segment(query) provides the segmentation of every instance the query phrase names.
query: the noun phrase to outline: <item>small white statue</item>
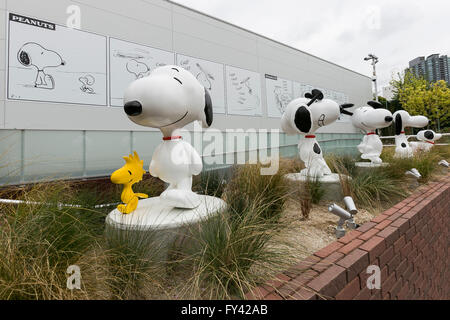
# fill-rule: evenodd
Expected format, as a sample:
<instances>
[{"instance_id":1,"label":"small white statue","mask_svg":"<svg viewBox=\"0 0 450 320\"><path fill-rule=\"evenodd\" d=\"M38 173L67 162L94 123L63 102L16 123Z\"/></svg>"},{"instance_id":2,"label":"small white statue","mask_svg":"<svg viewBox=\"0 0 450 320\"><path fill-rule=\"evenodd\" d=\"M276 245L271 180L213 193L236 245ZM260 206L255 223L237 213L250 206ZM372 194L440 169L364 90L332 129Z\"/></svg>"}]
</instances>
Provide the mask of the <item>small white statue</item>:
<instances>
[{"instance_id":1,"label":"small white statue","mask_svg":"<svg viewBox=\"0 0 450 320\"><path fill-rule=\"evenodd\" d=\"M213 116L212 103L208 92L191 73L178 66L163 66L153 70L149 76L135 80L126 90L124 96L124 109L130 120L137 124L160 129L164 137L162 142L154 152L150 166L149 171L152 176L157 177L170 184L160 197L168 206L189 209L196 208L200 203L201 199L196 193L192 192L192 176L200 174L203 166L201 158L195 149L188 143L183 141L181 136L176 134L176 130L196 120L201 121L204 127L208 127L212 124Z\"/></svg>"},{"instance_id":2,"label":"small white statue","mask_svg":"<svg viewBox=\"0 0 450 320\"><path fill-rule=\"evenodd\" d=\"M374 101L369 101L367 106L357 108L353 113L347 111L343 112L352 116L352 122L355 127L366 132L366 134L357 148L361 154L361 159L369 160L374 164L381 164L382 160L380 157L383 149L383 145L379 136L376 132L376 130L390 126L393 120L392 114L388 109L383 109L381 103Z\"/></svg>"},{"instance_id":3,"label":"small white statue","mask_svg":"<svg viewBox=\"0 0 450 320\"><path fill-rule=\"evenodd\" d=\"M442 134L438 134L431 130L421 130L416 136L417 140L420 140L417 142L411 142L412 145L414 143L415 148L414 146L415 151L419 150L427 152L431 150L431 148L435 145L435 141L439 140L442 136Z\"/></svg>"},{"instance_id":4,"label":"small white statue","mask_svg":"<svg viewBox=\"0 0 450 320\"><path fill-rule=\"evenodd\" d=\"M408 112L403 110L395 112L393 116L395 125L395 157L404 158L408 158L412 157L417 147L417 143L409 142L405 134L405 127L411 127L420 128L426 126L429 122L428 118L424 116L410 116Z\"/></svg>"},{"instance_id":5,"label":"small white statue","mask_svg":"<svg viewBox=\"0 0 450 320\"><path fill-rule=\"evenodd\" d=\"M329 99L325 99L321 91L315 89L310 93L305 94L305 98L298 98L290 102L287 106L281 120L281 126L283 131L288 134L301 134L306 137L300 140L298 146L300 159L304 162L306 168L301 171L301 175L321 178L325 175L330 175L332 172L324 160L322 151L318 143L314 134L319 128L330 124L336 121L340 114L340 106L334 101ZM346 107L350 107L354 105L346 105Z\"/></svg>"}]
</instances>

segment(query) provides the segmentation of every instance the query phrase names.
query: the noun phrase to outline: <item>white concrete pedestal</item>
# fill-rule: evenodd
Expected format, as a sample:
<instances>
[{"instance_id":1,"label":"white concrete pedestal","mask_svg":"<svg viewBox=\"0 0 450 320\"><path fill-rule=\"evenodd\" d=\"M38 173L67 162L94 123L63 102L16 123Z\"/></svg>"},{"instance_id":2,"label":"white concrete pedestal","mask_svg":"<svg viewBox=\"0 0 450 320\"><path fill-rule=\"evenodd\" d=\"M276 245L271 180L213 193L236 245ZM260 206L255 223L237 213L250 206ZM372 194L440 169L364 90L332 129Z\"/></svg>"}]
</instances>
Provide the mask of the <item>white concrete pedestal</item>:
<instances>
[{"instance_id":1,"label":"white concrete pedestal","mask_svg":"<svg viewBox=\"0 0 450 320\"><path fill-rule=\"evenodd\" d=\"M329 175L325 175L318 179L325 191L324 195L322 198L323 200L336 201L341 201L344 197L342 190L342 188L338 174L333 173ZM291 173L284 176L284 177L292 182L303 183L309 180L313 181L318 178L306 176L299 173ZM350 179L352 177L347 177Z\"/></svg>"},{"instance_id":2,"label":"white concrete pedestal","mask_svg":"<svg viewBox=\"0 0 450 320\"><path fill-rule=\"evenodd\" d=\"M377 164L370 162L355 162L355 165L356 173L363 173L363 172L377 168L380 168L389 166L389 163L383 163Z\"/></svg>"},{"instance_id":3,"label":"white concrete pedestal","mask_svg":"<svg viewBox=\"0 0 450 320\"><path fill-rule=\"evenodd\" d=\"M225 202L219 198L209 196L199 195L201 202L199 206L194 209L181 209L168 206L158 197L140 200L136 210L130 214L124 214L116 209L109 214L106 219L106 223L117 228L122 229L149 230L147 229L158 230L172 229L191 224L194 224L201 220L213 215L226 207Z\"/></svg>"},{"instance_id":4,"label":"white concrete pedestal","mask_svg":"<svg viewBox=\"0 0 450 320\"><path fill-rule=\"evenodd\" d=\"M166 259L169 248L177 237L184 234L186 229L210 217L215 215L226 208L226 204L222 199L203 195L199 195L201 202L197 208L193 209L183 209L171 207L166 204L158 197L141 200L140 199L136 210L130 214L124 214L116 209L109 213L106 219L107 227L113 228L117 231L132 232L150 232L154 233L159 247L162 248L158 255L162 260Z\"/></svg>"}]
</instances>

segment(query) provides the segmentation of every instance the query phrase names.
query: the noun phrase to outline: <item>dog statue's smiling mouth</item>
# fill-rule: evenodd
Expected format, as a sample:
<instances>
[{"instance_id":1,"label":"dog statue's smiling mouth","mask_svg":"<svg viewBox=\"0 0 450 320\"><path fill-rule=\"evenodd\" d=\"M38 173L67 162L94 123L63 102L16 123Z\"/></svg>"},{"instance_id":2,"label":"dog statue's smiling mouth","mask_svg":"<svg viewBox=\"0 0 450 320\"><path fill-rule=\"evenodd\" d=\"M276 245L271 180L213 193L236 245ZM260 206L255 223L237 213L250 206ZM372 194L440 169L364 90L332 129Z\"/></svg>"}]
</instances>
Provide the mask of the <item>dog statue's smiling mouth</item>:
<instances>
[{"instance_id":1,"label":"dog statue's smiling mouth","mask_svg":"<svg viewBox=\"0 0 450 320\"><path fill-rule=\"evenodd\" d=\"M174 122L167 125L161 126L156 128L164 128L175 124L181 121L188 115L188 111L186 111L186 113L178 120Z\"/></svg>"}]
</instances>

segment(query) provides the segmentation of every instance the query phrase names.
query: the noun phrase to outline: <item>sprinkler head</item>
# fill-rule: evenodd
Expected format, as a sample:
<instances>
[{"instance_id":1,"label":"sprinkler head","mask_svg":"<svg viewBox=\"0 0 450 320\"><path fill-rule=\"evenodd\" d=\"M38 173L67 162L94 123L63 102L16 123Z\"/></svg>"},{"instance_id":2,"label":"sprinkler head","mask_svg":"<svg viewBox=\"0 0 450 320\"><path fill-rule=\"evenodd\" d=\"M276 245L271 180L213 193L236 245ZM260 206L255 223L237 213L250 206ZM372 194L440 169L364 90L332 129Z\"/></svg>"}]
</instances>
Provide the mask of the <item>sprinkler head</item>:
<instances>
[{"instance_id":1,"label":"sprinkler head","mask_svg":"<svg viewBox=\"0 0 450 320\"><path fill-rule=\"evenodd\" d=\"M445 160L441 160L438 164L441 166L448 168L450 166L448 162Z\"/></svg>"},{"instance_id":2,"label":"sprinkler head","mask_svg":"<svg viewBox=\"0 0 450 320\"><path fill-rule=\"evenodd\" d=\"M412 169L405 172L405 175L413 177L417 179L420 179L422 177L418 170L415 168Z\"/></svg>"}]
</instances>

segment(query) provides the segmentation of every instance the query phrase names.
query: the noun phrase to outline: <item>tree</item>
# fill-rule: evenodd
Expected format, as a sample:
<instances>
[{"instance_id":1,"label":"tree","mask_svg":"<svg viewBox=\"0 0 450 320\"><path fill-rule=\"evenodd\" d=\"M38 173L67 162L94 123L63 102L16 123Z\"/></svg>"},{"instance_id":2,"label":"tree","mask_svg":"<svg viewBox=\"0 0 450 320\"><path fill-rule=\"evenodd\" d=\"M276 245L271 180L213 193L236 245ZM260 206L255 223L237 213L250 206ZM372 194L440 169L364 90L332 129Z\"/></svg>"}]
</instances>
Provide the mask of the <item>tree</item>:
<instances>
[{"instance_id":1,"label":"tree","mask_svg":"<svg viewBox=\"0 0 450 320\"><path fill-rule=\"evenodd\" d=\"M384 108L388 110L393 114L397 111L399 110L403 110L403 109L399 101L397 96L394 96L392 100L388 100L385 98L381 96L378 97L378 98L383 107ZM382 136L391 136L395 135L395 127L396 126L392 125L390 126L379 130Z\"/></svg>"},{"instance_id":2,"label":"tree","mask_svg":"<svg viewBox=\"0 0 450 320\"><path fill-rule=\"evenodd\" d=\"M408 70L402 77L399 73L399 80L391 80L391 84L395 89L395 96L401 104L402 108L412 115L423 115L429 118L432 122L431 126L437 131L441 131L441 128L445 128L449 126L450 118L449 110L450 108L450 90L445 81L441 80L436 82L430 82L423 78L419 78L410 72Z\"/></svg>"}]
</instances>

